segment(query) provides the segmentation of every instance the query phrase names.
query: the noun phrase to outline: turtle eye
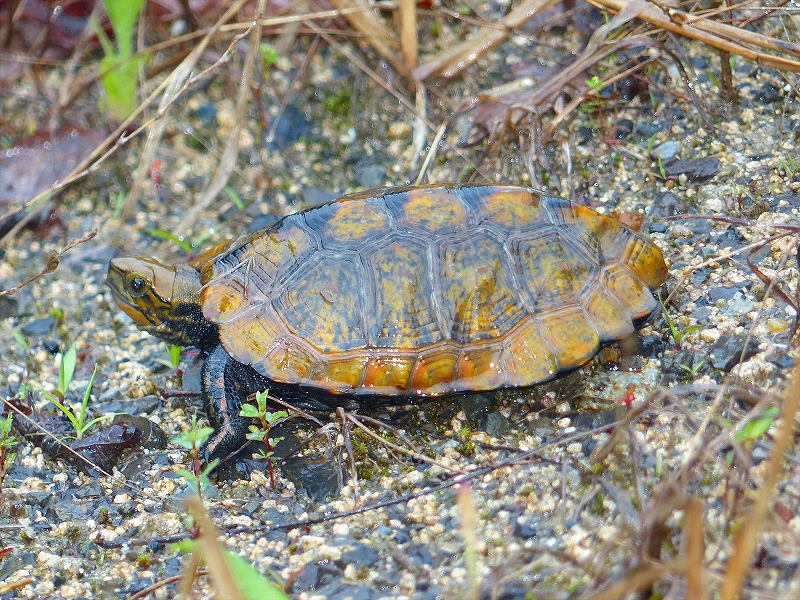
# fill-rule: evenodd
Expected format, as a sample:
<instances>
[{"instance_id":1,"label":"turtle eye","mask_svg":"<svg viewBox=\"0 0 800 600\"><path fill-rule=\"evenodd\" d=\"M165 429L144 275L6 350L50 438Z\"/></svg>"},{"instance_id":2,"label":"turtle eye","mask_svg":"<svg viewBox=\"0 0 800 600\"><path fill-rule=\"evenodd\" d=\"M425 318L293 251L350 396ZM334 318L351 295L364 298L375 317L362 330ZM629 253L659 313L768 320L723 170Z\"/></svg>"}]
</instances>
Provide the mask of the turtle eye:
<instances>
[{"instance_id":1,"label":"turtle eye","mask_svg":"<svg viewBox=\"0 0 800 600\"><path fill-rule=\"evenodd\" d=\"M130 293L134 297L140 297L144 295L150 286L147 281L138 275L132 274L127 277L127 287Z\"/></svg>"}]
</instances>

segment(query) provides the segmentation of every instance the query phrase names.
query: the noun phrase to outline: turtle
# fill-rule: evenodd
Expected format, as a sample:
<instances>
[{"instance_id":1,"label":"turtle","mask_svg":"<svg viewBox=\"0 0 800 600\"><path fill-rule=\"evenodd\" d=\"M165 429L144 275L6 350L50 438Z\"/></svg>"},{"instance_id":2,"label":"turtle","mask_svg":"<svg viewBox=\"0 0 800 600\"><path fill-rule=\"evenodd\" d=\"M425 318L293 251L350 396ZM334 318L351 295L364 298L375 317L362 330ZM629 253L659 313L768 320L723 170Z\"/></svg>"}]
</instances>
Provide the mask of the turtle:
<instances>
[{"instance_id":1,"label":"turtle","mask_svg":"<svg viewBox=\"0 0 800 600\"><path fill-rule=\"evenodd\" d=\"M284 217L270 227L216 246L186 263L171 266L149 257L121 257L111 260L106 281L118 306L142 329L172 344L197 347L203 353L202 392L205 408L214 432L201 450L205 461L229 459L245 446L249 421L238 414L248 395L263 390L307 411L403 404L475 392L529 387L585 364L606 344L630 335L656 311L653 291L664 283L668 269L657 245L612 218L582 205L524 187L496 185L433 185L374 190L348 196Z\"/></svg>"}]
</instances>

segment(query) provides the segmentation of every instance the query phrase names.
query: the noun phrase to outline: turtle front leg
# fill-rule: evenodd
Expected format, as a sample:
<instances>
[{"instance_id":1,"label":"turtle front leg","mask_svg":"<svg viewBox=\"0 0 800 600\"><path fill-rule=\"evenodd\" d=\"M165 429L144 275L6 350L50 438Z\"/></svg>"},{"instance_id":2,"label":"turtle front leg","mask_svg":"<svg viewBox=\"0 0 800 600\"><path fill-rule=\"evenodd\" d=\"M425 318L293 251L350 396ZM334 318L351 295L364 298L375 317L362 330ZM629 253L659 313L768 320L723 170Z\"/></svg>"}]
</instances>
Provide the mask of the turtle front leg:
<instances>
[{"instance_id":1,"label":"turtle front leg","mask_svg":"<svg viewBox=\"0 0 800 600\"><path fill-rule=\"evenodd\" d=\"M201 449L201 455L207 463L216 458L223 462L237 453L248 443L246 437L249 424L255 421L240 416L241 407L249 394L268 387L268 382L251 368L235 361L227 354L222 346L218 345L207 358L202 371L202 394L207 415L214 432Z\"/></svg>"}]
</instances>

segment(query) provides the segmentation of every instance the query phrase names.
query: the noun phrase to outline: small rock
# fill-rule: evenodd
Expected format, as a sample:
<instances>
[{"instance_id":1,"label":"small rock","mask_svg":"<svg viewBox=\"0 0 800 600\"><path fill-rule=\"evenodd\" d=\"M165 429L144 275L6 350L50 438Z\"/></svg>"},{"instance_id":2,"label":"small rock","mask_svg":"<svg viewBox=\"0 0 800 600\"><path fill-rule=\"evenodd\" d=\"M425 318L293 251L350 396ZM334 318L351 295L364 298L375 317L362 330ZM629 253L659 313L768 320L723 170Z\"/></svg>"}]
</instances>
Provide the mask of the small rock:
<instances>
[{"instance_id":1,"label":"small rock","mask_svg":"<svg viewBox=\"0 0 800 600\"><path fill-rule=\"evenodd\" d=\"M468 421L474 426L482 430L485 425L487 416L494 405L493 399L487 395L479 394L469 394L458 398L459 403Z\"/></svg>"},{"instance_id":2,"label":"small rock","mask_svg":"<svg viewBox=\"0 0 800 600\"><path fill-rule=\"evenodd\" d=\"M752 340L745 349L746 338L738 336L723 334L709 347L709 359L713 367L727 373L735 366L741 362L748 359L757 353L757 349Z\"/></svg>"},{"instance_id":3,"label":"small rock","mask_svg":"<svg viewBox=\"0 0 800 600\"><path fill-rule=\"evenodd\" d=\"M735 295L741 293L741 288L734 284L730 284L723 286L712 286L709 290L709 295L712 302L717 303L721 301L727 303L733 299ZM749 285L749 282L742 282L740 286L745 287Z\"/></svg>"},{"instance_id":4,"label":"small rock","mask_svg":"<svg viewBox=\"0 0 800 600\"><path fill-rule=\"evenodd\" d=\"M44 340L42 343L43 348L50 354L54 356L60 352L60 347L58 343L53 340Z\"/></svg>"},{"instance_id":5,"label":"small rock","mask_svg":"<svg viewBox=\"0 0 800 600\"><path fill-rule=\"evenodd\" d=\"M788 371L794 367L796 361L795 358L787 354L782 356L770 359L770 363L771 362L784 371Z\"/></svg>"},{"instance_id":6,"label":"small rock","mask_svg":"<svg viewBox=\"0 0 800 600\"><path fill-rule=\"evenodd\" d=\"M488 435L494 438L501 438L512 430L514 425L504 415L497 411L493 411L486 415L485 421L483 429Z\"/></svg>"},{"instance_id":7,"label":"small rock","mask_svg":"<svg viewBox=\"0 0 800 600\"><path fill-rule=\"evenodd\" d=\"M341 575L341 571L331 565L313 564L309 564L304 568L291 587L290 592L294 594L314 592L325 586L338 580Z\"/></svg>"},{"instance_id":8,"label":"small rock","mask_svg":"<svg viewBox=\"0 0 800 600\"><path fill-rule=\"evenodd\" d=\"M333 497L337 496L346 478L346 474L340 464L328 459L314 459L304 456L289 458L282 463L281 468L285 476L300 489L304 489L313 502L324 502Z\"/></svg>"},{"instance_id":9,"label":"small rock","mask_svg":"<svg viewBox=\"0 0 800 600\"><path fill-rule=\"evenodd\" d=\"M675 195L670 192L661 192L655 196L650 214L652 218L659 218L672 216L681 214L686 212L684 205Z\"/></svg>"},{"instance_id":10,"label":"small rock","mask_svg":"<svg viewBox=\"0 0 800 600\"><path fill-rule=\"evenodd\" d=\"M536 537L538 524L537 522L522 521L518 519L513 529L513 533L514 535L523 539L531 539Z\"/></svg>"},{"instance_id":11,"label":"small rock","mask_svg":"<svg viewBox=\"0 0 800 600\"><path fill-rule=\"evenodd\" d=\"M593 137L594 133L594 129L586 126L579 126L577 131L578 135L578 144L582 145L588 143Z\"/></svg>"},{"instance_id":12,"label":"small rock","mask_svg":"<svg viewBox=\"0 0 800 600\"><path fill-rule=\"evenodd\" d=\"M709 180L719 172L720 168L720 160L714 157L705 157L696 159L674 160L663 164L665 172L668 177L677 177L684 174L689 182L703 183ZM664 156L661 160L666 160Z\"/></svg>"},{"instance_id":13,"label":"small rock","mask_svg":"<svg viewBox=\"0 0 800 600\"><path fill-rule=\"evenodd\" d=\"M42 336L50 332L56 326L56 319L52 317L45 317L43 318L36 319L27 323L20 328L20 332L24 335L31 337L37 337Z\"/></svg>"},{"instance_id":14,"label":"small rock","mask_svg":"<svg viewBox=\"0 0 800 600\"><path fill-rule=\"evenodd\" d=\"M694 286L699 286L705 282L708 278L710 274L710 270L707 266L703 268L694 271L689 280Z\"/></svg>"},{"instance_id":15,"label":"small rock","mask_svg":"<svg viewBox=\"0 0 800 600\"><path fill-rule=\"evenodd\" d=\"M710 372L710 367L706 356L700 353L685 348L672 354L665 355L662 359L662 369L663 375L662 384L666 385L672 383L684 381L690 378L706 374Z\"/></svg>"},{"instance_id":16,"label":"small rock","mask_svg":"<svg viewBox=\"0 0 800 600\"><path fill-rule=\"evenodd\" d=\"M374 596L373 589L363 586L350 586L348 585L339 587L327 596L329 600L371 600Z\"/></svg>"},{"instance_id":17,"label":"small rock","mask_svg":"<svg viewBox=\"0 0 800 600\"><path fill-rule=\"evenodd\" d=\"M15 298L11 296L0 296L0 319L4 319L19 316L19 301Z\"/></svg>"},{"instance_id":18,"label":"small rock","mask_svg":"<svg viewBox=\"0 0 800 600\"><path fill-rule=\"evenodd\" d=\"M615 136L619 139L624 139L628 137L632 132L634 127L634 123L629 119L620 119L617 123L615 129Z\"/></svg>"},{"instance_id":19,"label":"small rock","mask_svg":"<svg viewBox=\"0 0 800 600\"><path fill-rule=\"evenodd\" d=\"M779 102L782 100L780 90L775 86L770 83L765 83L762 87L757 90L754 95L754 99L758 102L764 104L769 104Z\"/></svg>"},{"instance_id":20,"label":"small rock","mask_svg":"<svg viewBox=\"0 0 800 600\"><path fill-rule=\"evenodd\" d=\"M17 571L27 568L37 567L37 560L35 552L25 552L12 546L10 552L4 556L3 560L0 564L0 580L4 580Z\"/></svg>"},{"instance_id":21,"label":"small rock","mask_svg":"<svg viewBox=\"0 0 800 600\"><path fill-rule=\"evenodd\" d=\"M33 490L26 493L24 496L26 504L43 508L53 499L53 494L50 492L39 490Z\"/></svg>"},{"instance_id":22,"label":"small rock","mask_svg":"<svg viewBox=\"0 0 800 600\"><path fill-rule=\"evenodd\" d=\"M77 499L89 499L102 497L102 490L99 485L93 484L88 484L80 487L75 491L74 496Z\"/></svg>"},{"instance_id":23,"label":"small rock","mask_svg":"<svg viewBox=\"0 0 800 600\"><path fill-rule=\"evenodd\" d=\"M343 553L336 564L343 568L349 564L369 567L376 563L379 557L377 552L373 547L362 544L357 544L354 548Z\"/></svg>"},{"instance_id":24,"label":"small rock","mask_svg":"<svg viewBox=\"0 0 800 600\"><path fill-rule=\"evenodd\" d=\"M755 302L749 299L739 290L731 299L725 307L725 312L731 315L743 316L755 309Z\"/></svg>"},{"instance_id":25,"label":"small rock","mask_svg":"<svg viewBox=\"0 0 800 600\"><path fill-rule=\"evenodd\" d=\"M142 432L142 439L140 446L145 449L155 450L167 448L168 440L166 433L162 430L160 426L147 418L125 413L121 413L116 415L113 420L113 424L126 424L134 426Z\"/></svg>"},{"instance_id":26,"label":"small rock","mask_svg":"<svg viewBox=\"0 0 800 600\"><path fill-rule=\"evenodd\" d=\"M215 122L218 111L217 107L212 104L208 103L209 104L204 104L197 109L197 114L200 119L204 124L209 125L213 124Z\"/></svg>"},{"instance_id":27,"label":"small rock","mask_svg":"<svg viewBox=\"0 0 800 600\"><path fill-rule=\"evenodd\" d=\"M635 136L639 136L639 141L648 142L653 135L665 130L665 124L659 120L654 120L652 121L640 121L635 124L633 129L633 133Z\"/></svg>"},{"instance_id":28,"label":"small rock","mask_svg":"<svg viewBox=\"0 0 800 600\"><path fill-rule=\"evenodd\" d=\"M310 137L313 131L313 123L307 118L305 114L292 104L288 104L278 117L277 125L274 125L274 140L265 139L265 146L273 150L279 150L290 146L301 139ZM273 127L272 123L269 128L265 128L265 136Z\"/></svg>"},{"instance_id":29,"label":"small rock","mask_svg":"<svg viewBox=\"0 0 800 600\"><path fill-rule=\"evenodd\" d=\"M667 141L654 148L651 153L651 156L655 159L660 159L663 161L673 158L680 152L680 144L675 141Z\"/></svg>"}]
</instances>

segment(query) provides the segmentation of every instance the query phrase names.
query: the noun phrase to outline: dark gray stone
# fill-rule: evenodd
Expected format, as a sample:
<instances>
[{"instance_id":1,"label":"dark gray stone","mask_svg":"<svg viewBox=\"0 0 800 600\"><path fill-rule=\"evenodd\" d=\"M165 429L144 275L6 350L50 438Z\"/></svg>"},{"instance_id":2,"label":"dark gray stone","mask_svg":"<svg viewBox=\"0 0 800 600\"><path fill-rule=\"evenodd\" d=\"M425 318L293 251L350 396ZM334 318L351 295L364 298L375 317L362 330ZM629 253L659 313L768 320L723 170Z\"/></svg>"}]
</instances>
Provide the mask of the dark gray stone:
<instances>
[{"instance_id":1,"label":"dark gray stone","mask_svg":"<svg viewBox=\"0 0 800 600\"><path fill-rule=\"evenodd\" d=\"M56 319L52 317L45 317L43 318L36 319L27 323L20 328L20 332L24 335L32 337L37 337L42 336L50 332L56 326Z\"/></svg>"},{"instance_id":2,"label":"dark gray stone","mask_svg":"<svg viewBox=\"0 0 800 600\"><path fill-rule=\"evenodd\" d=\"M336 563L343 568L349 564L369 567L376 563L379 557L377 552L373 547L362 544L358 544L352 549L344 552Z\"/></svg>"},{"instance_id":3,"label":"dark gray stone","mask_svg":"<svg viewBox=\"0 0 800 600\"><path fill-rule=\"evenodd\" d=\"M280 465L285 476L290 480L300 489L305 489L312 501L317 503L326 501L337 496L346 478L346 474L340 464L327 458L316 459L304 456L289 458Z\"/></svg>"},{"instance_id":4,"label":"dark gray stone","mask_svg":"<svg viewBox=\"0 0 800 600\"><path fill-rule=\"evenodd\" d=\"M501 413L496 411L494 411L486 415L484 430L487 434L495 438L500 438L509 433L514 427L513 423Z\"/></svg>"},{"instance_id":5,"label":"dark gray stone","mask_svg":"<svg viewBox=\"0 0 800 600\"><path fill-rule=\"evenodd\" d=\"M727 373L736 365L748 359L758 352L752 339L745 349L746 337L735 336L724 334L719 337L709 348L709 359L713 367Z\"/></svg>"}]
</instances>

